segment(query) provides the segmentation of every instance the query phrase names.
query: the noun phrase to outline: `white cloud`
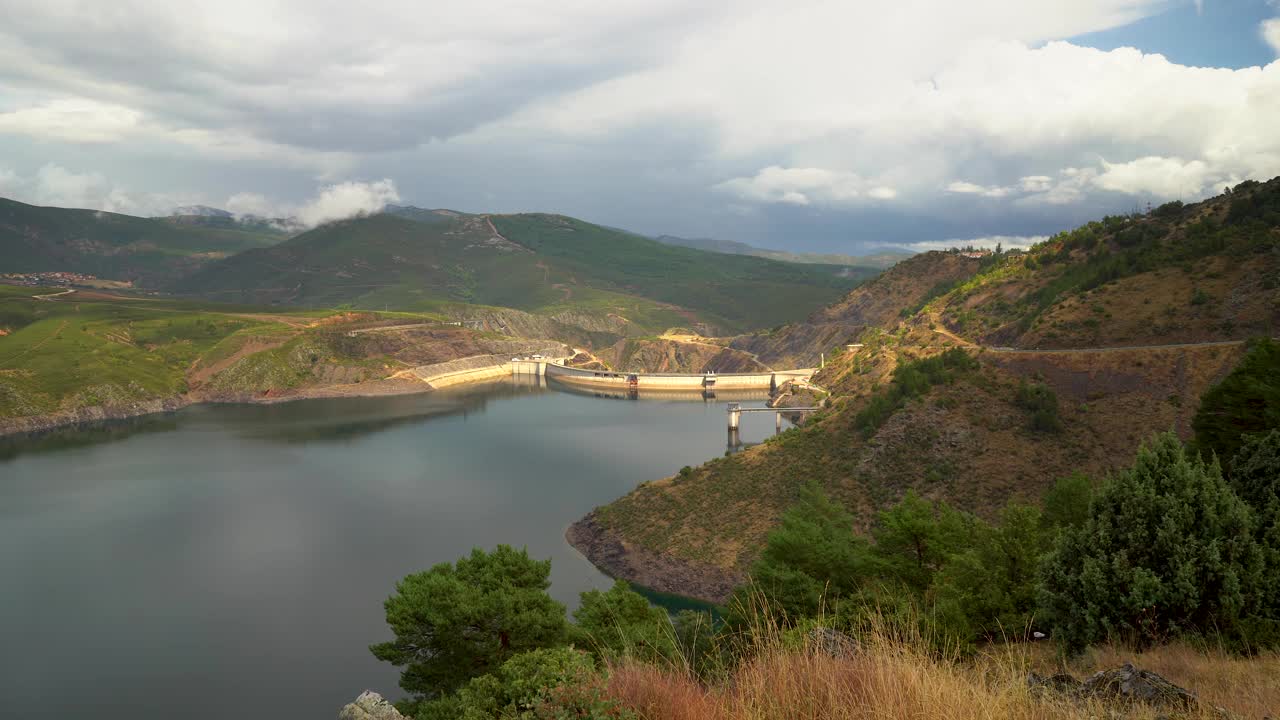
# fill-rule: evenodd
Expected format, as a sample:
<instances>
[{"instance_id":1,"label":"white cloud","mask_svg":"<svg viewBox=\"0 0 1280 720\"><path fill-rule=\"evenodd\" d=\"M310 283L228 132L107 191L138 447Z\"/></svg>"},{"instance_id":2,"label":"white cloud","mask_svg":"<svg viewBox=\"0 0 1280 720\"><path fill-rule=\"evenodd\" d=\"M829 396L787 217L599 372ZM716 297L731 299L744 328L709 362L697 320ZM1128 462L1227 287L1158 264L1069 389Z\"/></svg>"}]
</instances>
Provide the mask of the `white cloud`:
<instances>
[{"instance_id":1,"label":"white cloud","mask_svg":"<svg viewBox=\"0 0 1280 720\"><path fill-rule=\"evenodd\" d=\"M122 106L98 102L81 98L66 98L21 108L0 114L0 133L11 133L81 143L104 143L117 141L138 129L141 119L141 112Z\"/></svg>"},{"instance_id":2,"label":"white cloud","mask_svg":"<svg viewBox=\"0 0 1280 720\"><path fill-rule=\"evenodd\" d=\"M870 200L888 200L897 197L897 192L894 188L866 180L855 173L835 171L811 167L806 168L770 166L762 169L753 176L734 178L716 185L715 189L732 193L743 199L765 203L841 205Z\"/></svg>"},{"instance_id":3,"label":"white cloud","mask_svg":"<svg viewBox=\"0 0 1280 720\"><path fill-rule=\"evenodd\" d=\"M1092 181L1102 188L1135 195L1148 194L1163 198L1183 197L1196 198L1202 196L1207 188L1215 188L1223 183L1235 184L1240 178L1227 177L1211 171L1207 163L1201 160L1188 161L1175 157L1148 156L1125 163L1114 163L1102 162L1104 171Z\"/></svg>"},{"instance_id":4,"label":"white cloud","mask_svg":"<svg viewBox=\"0 0 1280 720\"><path fill-rule=\"evenodd\" d=\"M1264 20L1260 25L1260 31L1263 38L1276 54L1280 58L1280 17Z\"/></svg>"},{"instance_id":5,"label":"white cloud","mask_svg":"<svg viewBox=\"0 0 1280 720\"><path fill-rule=\"evenodd\" d=\"M394 182L388 178L373 183L357 182L345 182L324 187L317 196L298 209L294 215L303 225L311 227L337 220L379 212L389 203L398 202L400 198Z\"/></svg>"},{"instance_id":6,"label":"white cloud","mask_svg":"<svg viewBox=\"0 0 1280 720\"><path fill-rule=\"evenodd\" d=\"M30 176L24 177L11 171L0 171L0 194L35 205L80 208L143 216L167 214L176 205L189 203L195 199L191 194L147 193L135 192L111 181L100 173L93 172L83 173L74 171L55 163L46 163Z\"/></svg>"},{"instance_id":7,"label":"white cloud","mask_svg":"<svg viewBox=\"0 0 1280 720\"><path fill-rule=\"evenodd\" d=\"M191 205L218 205L207 198L190 194L136 192L113 182L99 172L77 172L53 163L47 163L32 176L24 178L11 171L0 169L0 194L36 205L89 209L140 216L161 216L170 214L176 207ZM389 203L398 202L400 197L393 179L383 179L375 182L348 181L320 187L312 198L299 205L273 200L259 193L245 192L233 194L221 205L236 216L289 219L288 229L308 228L329 222L379 212Z\"/></svg>"},{"instance_id":8,"label":"white cloud","mask_svg":"<svg viewBox=\"0 0 1280 720\"><path fill-rule=\"evenodd\" d=\"M601 200L672 189L659 205L704 214L746 215L689 195L712 186L742 207L767 213L769 204L857 208L887 203L918 210L949 194L952 208L967 194L987 217L1000 203L1066 205L1114 200L1115 193L1193 198L1223 178L1266 178L1280 173L1280 63L1241 69L1193 68L1129 48L1104 52L1059 41L1168 9L1168 0L898 0L894 3L748 0L690 3L673 0L478 0L466 3L387 2L373 12L352 4L246 0L122 0L118 3L0 1L0 143L37 138L72 148L47 156L68 165L83 142L123 163L135 157L193 163L192 183L219 183L217 198L241 188L299 197L316 185L351 177L398 177L406 187L480 187L508 207L592 210L607 222L619 203ZM328 219L344 208L375 207L385 192L370 190L317 199L308 216ZM442 182L411 161L445 156L459 173ZM248 212L296 210L265 197L236 197ZM143 204L140 192L120 198L99 190L93 201ZM1279 17L1257 29L1275 46L1280 34ZM597 168L557 162L565 158L609 158ZM670 157L663 180L644 173ZM555 182L527 182L559 172Z\"/></svg>"},{"instance_id":9,"label":"white cloud","mask_svg":"<svg viewBox=\"0 0 1280 720\"><path fill-rule=\"evenodd\" d=\"M4 168L0 168L0 196L11 197L17 194L22 183L22 179L13 171Z\"/></svg>"},{"instance_id":10,"label":"white cloud","mask_svg":"<svg viewBox=\"0 0 1280 720\"><path fill-rule=\"evenodd\" d=\"M1019 249L1026 249L1037 243L1042 242L1049 238L1045 236L1019 236L993 235L966 239L951 239L900 244L890 246L914 252L925 252L937 250L947 250L953 248L973 247L979 249L994 249L1000 245L1004 250Z\"/></svg>"},{"instance_id":11,"label":"white cloud","mask_svg":"<svg viewBox=\"0 0 1280 720\"><path fill-rule=\"evenodd\" d=\"M1012 188L995 186L989 187L965 181L956 181L948 184L946 191L950 193L963 194L975 194L987 197L997 198L1006 196L1012 192Z\"/></svg>"}]
</instances>

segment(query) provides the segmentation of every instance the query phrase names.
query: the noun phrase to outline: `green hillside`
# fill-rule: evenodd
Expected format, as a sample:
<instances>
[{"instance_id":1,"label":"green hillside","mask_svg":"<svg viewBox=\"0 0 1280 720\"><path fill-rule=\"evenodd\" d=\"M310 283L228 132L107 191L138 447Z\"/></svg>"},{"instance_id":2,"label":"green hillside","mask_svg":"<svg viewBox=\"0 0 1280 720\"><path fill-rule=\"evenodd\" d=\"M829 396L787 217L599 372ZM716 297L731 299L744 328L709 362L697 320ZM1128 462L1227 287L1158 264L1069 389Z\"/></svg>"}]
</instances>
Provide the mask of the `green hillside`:
<instances>
[{"instance_id":1,"label":"green hillside","mask_svg":"<svg viewBox=\"0 0 1280 720\"><path fill-rule=\"evenodd\" d=\"M833 300L875 271L812 265L797 265L670 246L633 234L554 215L482 216L396 208L397 214L386 213L328 224L272 247L248 251L209 266L169 286L170 290L219 300L288 305L334 305L346 303L365 308L434 309L443 304L466 303L513 308L557 317L568 316L587 329L621 328L620 334L647 334L670 327L701 324L731 332L775 325L803 316Z\"/></svg>"},{"instance_id":2,"label":"green hillside","mask_svg":"<svg viewBox=\"0 0 1280 720\"><path fill-rule=\"evenodd\" d=\"M203 263L248 249L264 247L278 242L283 236L267 226L244 227L205 218L200 222L187 222L174 218L146 218L89 210L40 207L0 198L0 273L58 271L78 272L116 280L131 280L145 284L154 284L190 271Z\"/></svg>"},{"instance_id":3,"label":"green hillside","mask_svg":"<svg viewBox=\"0 0 1280 720\"><path fill-rule=\"evenodd\" d=\"M793 252L756 247L743 242L712 238L687 238L669 235L662 235L654 238L665 244L687 247L721 253L747 255L788 262L818 264L859 266L885 269L913 255L909 252L890 248L881 248L872 254L855 256L840 254Z\"/></svg>"}]
</instances>

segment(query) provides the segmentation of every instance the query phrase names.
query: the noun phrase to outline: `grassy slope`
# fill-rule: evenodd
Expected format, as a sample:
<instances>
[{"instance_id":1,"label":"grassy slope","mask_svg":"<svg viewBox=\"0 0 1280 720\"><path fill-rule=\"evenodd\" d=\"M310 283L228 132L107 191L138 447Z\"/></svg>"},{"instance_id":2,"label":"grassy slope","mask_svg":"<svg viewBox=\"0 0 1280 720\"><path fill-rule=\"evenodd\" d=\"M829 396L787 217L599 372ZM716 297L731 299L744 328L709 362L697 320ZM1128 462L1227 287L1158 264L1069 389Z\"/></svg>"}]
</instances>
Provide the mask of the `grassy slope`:
<instances>
[{"instance_id":1,"label":"grassy slope","mask_svg":"<svg viewBox=\"0 0 1280 720\"><path fill-rule=\"evenodd\" d=\"M747 256L713 253L660 243L654 240L557 215L534 214L494 217L494 224L506 238L530 248L577 280L608 290L643 296L707 314L726 327L738 329L774 326L829 303L856 282L874 274L872 270L860 268L855 276L840 277L840 267L784 263Z\"/></svg>"},{"instance_id":2,"label":"grassy slope","mask_svg":"<svg viewBox=\"0 0 1280 720\"><path fill-rule=\"evenodd\" d=\"M633 336L703 322L731 330L770 325L821 307L859 280L858 276L840 277L834 268L795 265L668 246L645 238L557 216L512 216L491 218L501 236L493 234L486 216L428 214L431 222L383 214L326 225L270 248L245 252L204 269L170 287L216 299L300 305L351 303L359 307L425 309L444 303L466 303L513 308L559 318L587 329Z\"/></svg>"},{"instance_id":3,"label":"grassy slope","mask_svg":"<svg viewBox=\"0 0 1280 720\"><path fill-rule=\"evenodd\" d=\"M751 647L751 661L742 662L726 675L704 683L682 667L662 667L629 658L612 666L604 694L647 720L788 720L799 717L815 720L898 720L929 718L956 720L1083 720L1106 717L1138 719L1175 718L1268 717L1280 703L1280 685L1273 680L1280 671L1280 655L1270 651L1246 658L1216 650L1171 643L1142 652L1106 645L1065 661L1053 653L1052 643L996 645L970 662L957 662L927 650L920 641L881 631L858 637L858 651L837 658L817 641L775 631ZM1073 702L1060 697L1040 698L1028 690L1027 677L1032 670L1044 676L1066 671L1080 679L1127 662L1154 672L1196 693L1202 707L1171 714L1169 709L1139 705L1123 706L1094 699Z\"/></svg>"},{"instance_id":4,"label":"grassy slope","mask_svg":"<svg viewBox=\"0 0 1280 720\"><path fill-rule=\"evenodd\" d=\"M205 223L185 223L85 210L33 206L0 198L0 272L70 271L91 274L106 278L155 282L187 271L211 259L277 243L283 236L263 229L251 230Z\"/></svg>"},{"instance_id":5,"label":"grassy slope","mask_svg":"<svg viewBox=\"0 0 1280 720\"><path fill-rule=\"evenodd\" d=\"M1055 479L1077 469L1098 475L1129 461L1135 448L1151 433L1173 427L1185 436L1199 396L1239 360L1240 345L1050 353L977 351L979 368L910 401L867 437L857 415L884 386L895 365L968 340L1012 345L1109 346L1215 341L1277 332L1280 303L1280 216L1265 215L1280 192L1280 180L1178 211L1178 221L1161 220L1165 231L1131 230L1156 225L1155 218L1115 220L1085 248L1070 245L1079 232L1059 236L1027 255L988 260L921 293L937 276L923 271L927 259L908 261L851 295L915 296L909 316L887 319L861 336L868 346L858 353L838 356L816 379L834 393L834 405L803 426L756 448L709 463L685 476L649 483L597 511L596 520L624 542L730 573L743 573L772 526L806 480L817 480L866 522L910 488L985 515L1012 497L1037 500ZM1043 381L1056 392L1065 429L1059 433L1037 432L1017 398L1018 383ZM1090 322L1067 325L1065 318L1083 304ZM913 270L920 273L909 294L894 294ZM1148 323L1144 297L1157 306L1162 323ZM1211 227L1188 231L1206 217L1217 219ZM1188 279L1200 293L1197 302L1186 291ZM880 307L878 299L866 298L857 306ZM807 325L820 324L824 313L817 313ZM1146 233L1139 241L1119 234Z\"/></svg>"},{"instance_id":6,"label":"grassy slope","mask_svg":"<svg viewBox=\"0 0 1280 720\"><path fill-rule=\"evenodd\" d=\"M213 350L228 337L240 332L269 329L270 322L143 301L129 302L41 301L30 298L29 289L0 285L0 326L10 331L0 339L0 417L36 415L95 405L118 405L136 401L167 397L186 391L185 371L202 355Z\"/></svg>"}]
</instances>

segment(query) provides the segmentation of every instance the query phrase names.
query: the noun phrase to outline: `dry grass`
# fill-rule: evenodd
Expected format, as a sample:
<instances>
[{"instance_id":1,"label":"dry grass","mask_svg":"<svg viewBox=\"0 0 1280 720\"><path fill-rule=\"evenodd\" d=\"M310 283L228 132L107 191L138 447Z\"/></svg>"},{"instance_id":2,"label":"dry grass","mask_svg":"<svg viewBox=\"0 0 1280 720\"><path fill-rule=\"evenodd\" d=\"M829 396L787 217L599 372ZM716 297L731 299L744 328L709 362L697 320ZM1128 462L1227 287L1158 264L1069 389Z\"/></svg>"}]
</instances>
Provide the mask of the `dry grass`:
<instances>
[{"instance_id":1,"label":"dry grass","mask_svg":"<svg viewBox=\"0 0 1280 720\"><path fill-rule=\"evenodd\" d=\"M843 720L1024 718L1073 719L1119 717L1141 719L1165 716L1158 708L1133 707L1116 716L1117 707L1094 700L1085 703L1036 698L1026 686L1027 673L1034 669L1045 673L1059 670L1050 645L1005 645L971 660L947 659L922 651L919 641L894 639L877 631L862 639L859 651L835 658L810 642L788 642L782 634L771 631L751 656L714 683L702 683L683 668L666 668L625 660L611 668L607 694L646 720ZM1248 659L1197 650L1184 645L1171 645L1138 655L1113 648L1096 649L1067 666L1078 678L1129 661L1198 692L1205 703L1222 707L1241 717L1260 718L1280 707L1280 657L1274 653ZM1204 711L1178 717L1219 717L1207 706Z\"/></svg>"}]
</instances>

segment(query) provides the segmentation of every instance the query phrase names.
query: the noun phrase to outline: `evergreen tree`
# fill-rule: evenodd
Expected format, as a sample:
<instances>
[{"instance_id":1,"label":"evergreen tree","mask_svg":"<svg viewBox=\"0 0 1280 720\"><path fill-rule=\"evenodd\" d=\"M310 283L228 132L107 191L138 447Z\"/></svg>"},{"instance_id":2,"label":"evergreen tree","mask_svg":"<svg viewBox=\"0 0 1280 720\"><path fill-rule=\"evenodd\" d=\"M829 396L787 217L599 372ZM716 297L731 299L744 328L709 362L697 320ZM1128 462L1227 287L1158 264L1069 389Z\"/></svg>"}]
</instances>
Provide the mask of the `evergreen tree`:
<instances>
[{"instance_id":1,"label":"evergreen tree","mask_svg":"<svg viewBox=\"0 0 1280 720\"><path fill-rule=\"evenodd\" d=\"M750 624L752 612L761 601L772 611L790 620L814 616L857 590L870 570L867 541L853 532L853 516L826 496L816 484L810 483L801 489L799 501L783 515L780 526L769 534L765 549L751 570L752 583L736 591L726 610L726 620L732 625L741 627Z\"/></svg>"},{"instance_id":2,"label":"evergreen tree","mask_svg":"<svg viewBox=\"0 0 1280 720\"><path fill-rule=\"evenodd\" d=\"M1270 430L1280 428L1280 344L1264 337L1250 342L1247 353L1238 366L1224 379L1205 393L1192 422L1196 448L1205 454L1213 453L1224 463L1235 455L1244 439L1249 435L1266 433Z\"/></svg>"},{"instance_id":3,"label":"evergreen tree","mask_svg":"<svg viewBox=\"0 0 1280 720\"><path fill-rule=\"evenodd\" d=\"M1049 528L1072 528L1082 526L1089 517L1089 506L1094 490L1092 481L1082 473L1077 472L1058 480L1045 496L1043 504L1042 522Z\"/></svg>"},{"instance_id":4,"label":"evergreen tree","mask_svg":"<svg viewBox=\"0 0 1280 720\"><path fill-rule=\"evenodd\" d=\"M1188 453L1176 436L1166 432L1140 450L1132 467L1117 474L1098 492L1090 506L1090 516L1082 526L1061 532L1042 567L1039 597L1043 618L1050 622L1061 644L1072 651L1113 636L1145 644L1186 632L1221 632L1229 638L1239 633L1239 622L1255 611L1263 588L1263 556L1252 534L1252 519L1248 506L1235 495L1222 476L1217 463Z\"/></svg>"},{"instance_id":5,"label":"evergreen tree","mask_svg":"<svg viewBox=\"0 0 1280 720\"><path fill-rule=\"evenodd\" d=\"M605 657L627 656L652 661L662 659L674 659L678 654L671 620L666 611L650 604L646 598L630 589L626 582L618 580L608 592L593 590L581 593L579 608L572 613L576 624L571 631L575 644Z\"/></svg>"},{"instance_id":6,"label":"evergreen tree","mask_svg":"<svg viewBox=\"0 0 1280 720\"><path fill-rule=\"evenodd\" d=\"M1255 534L1265 558L1267 587L1262 595L1266 612L1273 620L1280 620L1280 429L1247 438L1231 462L1231 482L1237 493L1253 509L1255 518Z\"/></svg>"},{"instance_id":7,"label":"evergreen tree","mask_svg":"<svg viewBox=\"0 0 1280 720\"><path fill-rule=\"evenodd\" d=\"M981 523L974 524L974 545L967 550L954 556L935 577L932 593L937 599L937 614L944 627L954 638L966 641L985 639L1020 638L1029 631L1036 608L1037 569L1041 556L1047 548L1049 535L1038 509L1027 505L1011 503L1001 510L999 525L994 527Z\"/></svg>"},{"instance_id":8,"label":"evergreen tree","mask_svg":"<svg viewBox=\"0 0 1280 720\"><path fill-rule=\"evenodd\" d=\"M872 550L881 577L897 581L921 597L932 582L934 574L955 554L971 546L975 525L972 517L951 508L945 503L934 503L909 490L899 504L880 513L872 534L875 542Z\"/></svg>"},{"instance_id":9,"label":"evergreen tree","mask_svg":"<svg viewBox=\"0 0 1280 720\"><path fill-rule=\"evenodd\" d=\"M566 641L565 607L548 596L550 561L535 561L526 553L501 544L490 554L478 548L455 563L441 563L426 571L407 576L397 584L396 592L384 603L387 621L396 639L370 646L376 658L402 667L401 687L416 697L407 705L413 714L429 714L431 701L451 702L449 696L473 678L490 673L519 652L561 645Z\"/></svg>"}]
</instances>

